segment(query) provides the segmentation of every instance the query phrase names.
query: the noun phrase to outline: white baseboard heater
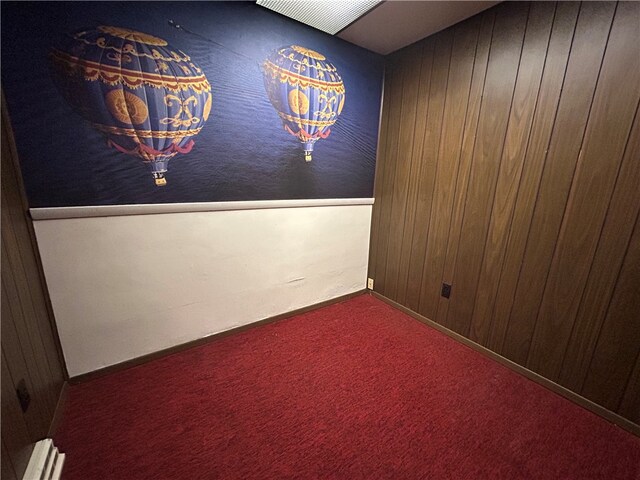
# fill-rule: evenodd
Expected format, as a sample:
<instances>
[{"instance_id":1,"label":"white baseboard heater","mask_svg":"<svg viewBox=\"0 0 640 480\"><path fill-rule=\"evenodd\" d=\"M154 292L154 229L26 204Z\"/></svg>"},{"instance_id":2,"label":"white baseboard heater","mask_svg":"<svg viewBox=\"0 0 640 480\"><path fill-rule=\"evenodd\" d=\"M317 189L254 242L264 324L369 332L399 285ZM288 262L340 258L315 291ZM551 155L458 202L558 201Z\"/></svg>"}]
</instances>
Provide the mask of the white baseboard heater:
<instances>
[{"instance_id":1,"label":"white baseboard heater","mask_svg":"<svg viewBox=\"0 0 640 480\"><path fill-rule=\"evenodd\" d=\"M65 458L65 453L60 453L54 445L52 439L45 439L36 443L34 448L28 465L22 480L60 480L62 469Z\"/></svg>"}]
</instances>

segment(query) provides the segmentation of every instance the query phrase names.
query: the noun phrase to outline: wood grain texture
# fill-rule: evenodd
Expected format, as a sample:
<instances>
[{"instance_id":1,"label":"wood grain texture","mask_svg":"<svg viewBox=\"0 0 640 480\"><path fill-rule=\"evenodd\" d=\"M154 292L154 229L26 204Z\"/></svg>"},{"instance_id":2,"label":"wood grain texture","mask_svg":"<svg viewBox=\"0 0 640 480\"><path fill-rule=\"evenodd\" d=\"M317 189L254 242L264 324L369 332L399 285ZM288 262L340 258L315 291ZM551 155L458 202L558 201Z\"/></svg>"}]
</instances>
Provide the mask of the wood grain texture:
<instances>
[{"instance_id":1,"label":"wood grain texture","mask_svg":"<svg viewBox=\"0 0 640 480\"><path fill-rule=\"evenodd\" d=\"M495 10L484 12L475 55L473 75L467 109L464 132L461 150L450 224L443 274L442 278L444 282L452 284L459 243L471 165L475 143L481 102L486 78L486 74L495 18ZM449 299L440 296L436 317L441 322L447 318Z\"/></svg>"},{"instance_id":2,"label":"wood grain texture","mask_svg":"<svg viewBox=\"0 0 640 480\"><path fill-rule=\"evenodd\" d=\"M501 5L496 15L495 26L484 91L465 205L465 209L460 236L466 240L459 244L454 276L455 292L451 299L447 318L442 320L444 325L460 334L468 335L485 242L502 154L505 144L507 125L511 109L529 10L529 5L508 3Z\"/></svg>"},{"instance_id":3,"label":"wood grain texture","mask_svg":"<svg viewBox=\"0 0 640 480\"><path fill-rule=\"evenodd\" d=\"M545 62L544 71L530 138L525 157L522 175L515 202L513 214L492 317L491 335L487 346L502 354L517 285L538 190L564 81L567 64L580 4L576 2L560 2L557 6Z\"/></svg>"},{"instance_id":4,"label":"wood grain texture","mask_svg":"<svg viewBox=\"0 0 640 480\"><path fill-rule=\"evenodd\" d=\"M1 213L2 233L2 291L1 332L2 354L2 426L3 460L7 457L14 478L22 478L27 465L33 444L47 436L66 374L52 316L48 296L31 224L27 214L27 207L12 141L12 134L4 107L2 117L2 160L1 193L2 209ZM16 387L23 379L32 399L26 411L22 413L16 393ZM12 477L3 464L3 476Z\"/></svg>"},{"instance_id":5,"label":"wood grain texture","mask_svg":"<svg viewBox=\"0 0 640 480\"><path fill-rule=\"evenodd\" d=\"M416 244L419 240L414 239L414 226L416 222L416 210L424 211L431 209L427 206L432 201L433 187L425 187L423 179L434 178L431 169L435 167L435 162L422 162L424 138L429 109L429 92L431 84L431 75L433 63L434 40L422 44L422 54L420 59L415 60L420 63L419 91L418 90L414 140L411 150L411 163L412 167L407 194L408 198L403 229L403 238L401 252L399 274L398 296L404 303L409 297L409 274L412 266L411 262L415 260L412 255Z\"/></svg>"},{"instance_id":6,"label":"wood grain texture","mask_svg":"<svg viewBox=\"0 0 640 480\"><path fill-rule=\"evenodd\" d=\"M528 355L538 313L563 217L595 89L615 7L615 3L586 2L582 4L568 66L563 90L548 151L531 224L527 238L527 244L519 277L503 354L520 364L526 365Z\"/></svg>"},{"instance_id":7,"label":"wood grain texture","mask_svg":"<svg viewBox=\"0 0 640 480\"><path fill-rule=\"evenodd\" d=\"M459 157L472 76L480 22L480 18L476 17L457 26L453 31L454 35L445 101L438 150L434 197L434 202L430 218L428 242L426 252L427 261L423 264L422 287L419 311L435 316L437 307L437 286L440 282L446 253L446 244L450 223L450 212L458 170L458 163L449 160Z\"/></svg>"},{"instance_id":8,"label":"wood grain texture","mask_svg":"<svg viewBox=\"0 0 640 480\"><path fill-rule=\"evenodd\" d=\"M629 380L640 352L640 323L637 316L640 311L640 222L636 222L635 229L616 286L607 316L603 324L581 393L585 396L612 410L619 410L620 404L629 385Z\"/></svg>"},{"instance_id":9,"label":"wood grain texture","mask_svg":"<svg viewBox=\"0 0 640 480\"><path fill-rule=\"evenodd\" d=\"M2 453L0 466L1 468L0 478L8 480L15 480L17 479L13 465L7 449L3 439L2 444Z\"/></svg>"},{"instance_id":10,"label":"wood grain texture","mask_svg":"<svg viewBox=\"0 0 640 480\"><path fill-rule=\"evenodd\" d=\"M411 259L408 274L408 281L406 299L408 305L417 310L419 309L423 271L430 228L430 214L434 209L434 205L438 200L436 182L438 166L437 161L440 135L444 110L451 54L452 38L452 30L447 30L433 37L434 43L433 63L430 75L430 84L428 100L429 104L423 139L421 178L413 232Z\"/></svg>"},{"instance_id":11,"label":"wood grain texture","mask_svg":"<svg viewBox=\"0 0 640 480\"><path fill-rule=\"evenodd\" d=\"M40 266L40 259L31 222L25 217L26 211L25 195L17 169L8 168L3 170L4 186L2 190L3 220L3 238L9 246L10 258L15 260L15 266L20 274L15 277L17 282L24 287L26 306L32 305L33 318L46 356L46 366L50 378L59 378L65 375L56 331L52 327L53 312L49 300L43 272ZM11 155L15 157L15 151L11 151Z\"/></svg>"},{"instance_id":12,"label":"wood grain texture","mask_svg":"<svg viewBox=\"0 0 640 480\"><path fill-rule=\"evenodd\" d=\"M593 259L627 142L640 95L640 56L625 43L635 35L640 24L640 16L633 15L637 8L624 1L618 7L609 37L576 170L573 176L569 196L537 319L527 365L531 369L555 381L558 377L564 355ZM621 90L620 85L626 83L628 87Z\"/></svg>"},{"instance_id":13,"label":"wood grain texture","mask_svg":"<svg viewBox=\"0 0 640 480\"><path fill-rule=\"evenodd\" d=\"M389 232L394 191L393 187L395 179L397 151L402 100L403 78L403 69L391 63L386 68L386 75L385 80L390 86L388 92L388 106L389 110L388 117L387 139L385 143L385 151L380 153L384 156L383 165L383 177L381 181L379 231L386 233L380 236L377 242L377 254L375 266L375 275L377 287L384 291L385 286L386 268L389 240L387 233Z\"/></svg>"},{"instance_id":14,"label":"wood grain texture","mask_svg":"<svg viewBox=\"0 0 640 480\"><path fill-rule=\"evenodd\" d=\"M505 366L531 380L568 399L588 410L640 437L640 425L594 402L522 366L470 340L466 337L452 331L432 320L419 314L396 302L381 295L375 291L371 291L371 295L398 309L419 321L450 337L468 347Z\"/></svg>"},{"instance_id":15,"label":"wood grain texture","mask_svg":"<svg viewBox=\"0 0 640 480\"><path fill-rule=\"evenodd\" d=\"M396 155L385 156L384 177L376 188L374 215L384 219L374 233L371 264L389 273L379 286L380 270L370 270L376 292L633 421L638 423L639 359L637 246L640 172L640 122L637 111L640 100L640 47L637 42L640 4L633 2L505 2L411 47L387 57L393 69L402 71L402 80L385 84L385 114L413 128L400 137L400 128L387 128L380 143L393 144ZM453 286L449 300L439 295L443 281Z\"/></svg>"},{"instance_id":16,"label":"wood grain texture","mask_svg":"<svg viewBox=\"0 0 640 480\"><path fill-rule=\"evenodd\" d=\"M54 378L51 373L48 362L46 348L43 343L36 319L35 309L30 296L30 285L26 280L20 255L17 249L17 243L6 217L6 209L2 208L2 277L3 293L6 292L11 313L10 318L14 320L14 324L17 334L16 339L21 350L29 373L33 381L33 387L37 396L43 398L43 417L46 425L46 418L54 413L51 406L57 400L51 389L50 378Z\"/></svg>"},{"instance_id":17,"label":"wood grain texture","mask_svg":"<svg viewBox=\"0 0 640 480\"><path fill-rule=\"evenodd\" d=\"M403 88L396 158L404 158L406 161L396 162L397 167L395 174L389 231L390 237L388 242L385 275L386 294L396 298L399 285L399 272L401 249L403 240L409 185L414 167L411 154L414 141L414 131L416 122L417 98L420 76L411 74L415 69L421 65L422 51L422 43L409 47L404 51L401 63L403 83Z\"/></svg>"},{"instance_id":18,"label":"wood grain texture","mask_svg":"<svg viewBox=\"0 0 640 480\"><path fill-rule=\"evenodd\" d=\"M32 435L29 431L15 394L15 386L13 378L8 368L8 362L3 350L1 363L2 371L0 372L2 385L1 398L2 440L7 449L7 453L16 474L19 478L22 478L30 457L33 447Z\"/></svg>"},{"instance_id":19,"label":"wood grain texture","mask_svg":"<svg viewBox=\"0 0 640 480\"><path fill-rule=\"evenodd\" d=\"M639 354L633 371L630 377L618 409L618 413L622 416L640 425L640 354Z\"/></svg>"},{"instance_id":20,"label":"wood grain texture","mask_svg":"<svg viewBox=\"0 0 640 480\"><path fill-rule=\"evenodd\" d=\"M575 323L564 357L559 383L577 391L582 387L586 373L602 323L608 309L623 260L620 252L625 251L632 233L635 220L640 212L640 196L637 189L640 184L640 163L636 155L640 150L640 116L637 109L635 122L627 144L625 154L594 258L576 318L581 320Z\"/></svg>"},{"instance_id":21,"label":"wood grain texture","mask_svg":"<svg viewBox=\"0 0 640 480\"><path fill-rule=\"evenodd\" d=\"M389 115L388 100L385 101L383 91L381 107L381 117L377 150L375 175L374 184L374 191L382 196L383 186L384 171L387 164L386 157L382 152L386 152L386 147L388 140L388 133ZM370 238L370 246L368 264L368 271L369 275L375 276L377 264L376 262L378 250L378 245L380 237L379 233L380 219L381 214L380 209L373 209L372 216ZM390 75L385 74L384 84L387 90L391 90L390 79Z\"/></svg>"},{"instance_id":22,"label":"wood grain texture","mask_svg":"<svg viewBox=\"0 0 640 480\"><path fill-rule=\"evenodd\" d=\"M24 379L30 391L33 390L32 384L36 389L32 404L23 417L30 435L36 437L42 437L48 429L47 419L52 413L48 402L49 398L46 391L42 392L42 381L38 370L31 370L36 363L29 341L23 341L28 333L16 328L16 324L24 323L25 320L21 313L16 317L10 305L15 307L16 301L14 288L8 287L3 278L2 289L2 348L6 358L11 359L11 364L6 366L12 377L17 381ZM2 254L3 271L7 271L5 261L5 249L3 244ZM15 391L10 395L15 401Z\"/></svg>"},{"instance_id":23,"label":"wood grain texture","mask_svg":"<svg viewBox=\"0 0 640 480\"><path fill-rule=\"evenodd\" d=\"M543 71L555 8L554 3L538 2L531 6L507 129L504 147L502 154L491 216L475 298L469 338L483 345L487 345L491 322L491 316L498 287L500 273L517 193L529 139Z\"/></svg>"}]
</instances>

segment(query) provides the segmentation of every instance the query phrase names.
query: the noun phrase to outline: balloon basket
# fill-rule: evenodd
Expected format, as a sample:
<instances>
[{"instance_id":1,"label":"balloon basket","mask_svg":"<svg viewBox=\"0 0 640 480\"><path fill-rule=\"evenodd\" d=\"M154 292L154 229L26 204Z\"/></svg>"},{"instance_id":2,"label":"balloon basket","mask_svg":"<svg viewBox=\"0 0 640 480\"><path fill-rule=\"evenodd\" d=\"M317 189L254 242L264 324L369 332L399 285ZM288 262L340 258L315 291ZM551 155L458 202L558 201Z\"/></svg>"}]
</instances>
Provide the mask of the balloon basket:
<instances>
[{"instance_id":1,"label":"balloon basket","mask_svg":"<svg viewBox=\"0 0 640 480\"><path fill-rule=\"evenodd\" d=\"M166 186L167 182L165 177L164 176L164 172L153 172L153 176L155 181L155 185L159 187Z\"/></svg>"}]
</instances>

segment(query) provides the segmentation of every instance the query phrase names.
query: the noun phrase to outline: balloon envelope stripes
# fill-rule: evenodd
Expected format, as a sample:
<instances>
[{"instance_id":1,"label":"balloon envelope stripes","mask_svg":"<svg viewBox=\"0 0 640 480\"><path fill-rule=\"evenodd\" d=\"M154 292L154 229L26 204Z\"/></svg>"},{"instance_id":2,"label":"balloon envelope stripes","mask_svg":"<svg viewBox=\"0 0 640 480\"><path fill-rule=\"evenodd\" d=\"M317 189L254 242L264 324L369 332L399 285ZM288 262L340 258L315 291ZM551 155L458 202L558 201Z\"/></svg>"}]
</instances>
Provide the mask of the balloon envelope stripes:
<instances>
[{"instance_id":1,"label":"balloon envelope stripes","mask_svg":"<svg viewBox=\"0 0 640 480\"><path fill-rule=\"evenodd\" d=\"M136 156L150 164L156 186L166 185L165 175L169 158L190 152L194 144L193 137L199 133L210 115L212 103L211 87L202 70L183 52L172 47L163 39L141 32L115 26L99 26L93 29L79 31L66 36L59 46L50 52L50 60L55 82L67 102L96 129L106 136L108 145L123 153Z\"/></svg>"},{"instance_id":2,"label":"balloon envelope stripes","mask_svg":"<svg viewBox=\"0 0 640 480\"><path fill-rule=\"evenodd\" d=\"M345 100L345 89L344 84L336 68L320 53L298 45L294 45L287 47L283 47L272 53L263 63L263 71L265 88L270 101L280 117L285 131L296 137L304 146L305 160L310 161L315 142L328 137L331 132L330 128L337 120L344 106Z\"/></svg>"}]
</instances>

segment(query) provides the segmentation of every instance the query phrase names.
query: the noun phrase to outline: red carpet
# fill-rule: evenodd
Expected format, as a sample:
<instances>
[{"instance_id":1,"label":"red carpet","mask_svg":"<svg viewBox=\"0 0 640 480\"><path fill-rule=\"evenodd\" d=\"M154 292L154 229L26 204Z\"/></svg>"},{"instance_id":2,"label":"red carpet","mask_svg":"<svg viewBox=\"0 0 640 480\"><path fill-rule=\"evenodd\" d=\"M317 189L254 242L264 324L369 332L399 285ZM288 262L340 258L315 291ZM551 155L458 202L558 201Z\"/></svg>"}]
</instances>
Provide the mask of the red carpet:
<instances>
[{"instance_id":1,"label":"red carpet","mask_svg":"<svg viewBox=\"0 0 640 480\"><path fill-rule=\"evenodd\" d=\"M640 478L640 439L367 295L239 334L71 388L64 417L54 441L66 454L65 479L343 479L635 479Z\"/></svg>"}]
</instances>

